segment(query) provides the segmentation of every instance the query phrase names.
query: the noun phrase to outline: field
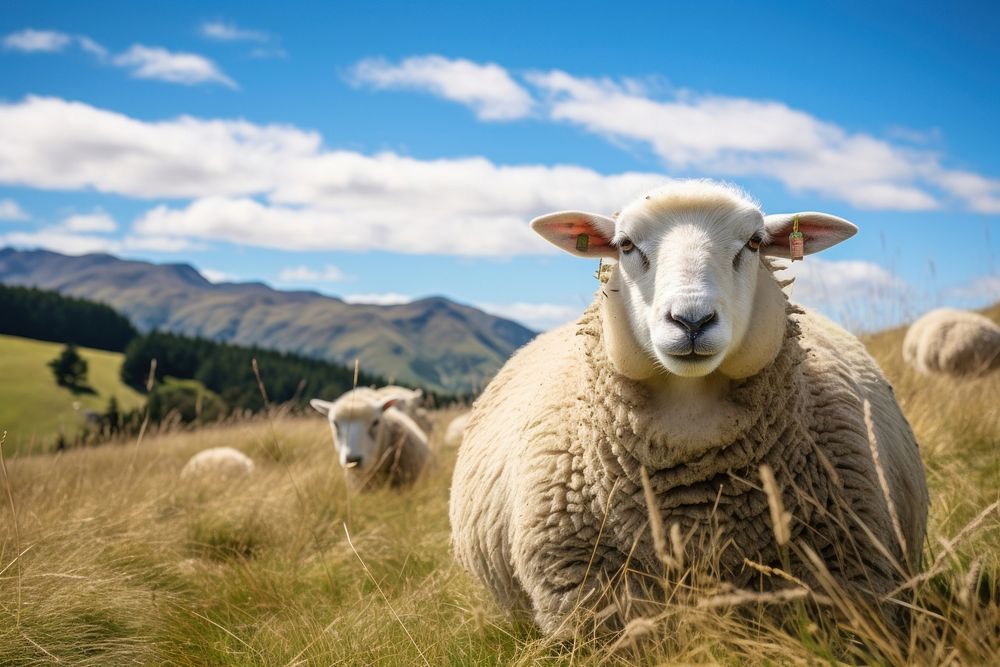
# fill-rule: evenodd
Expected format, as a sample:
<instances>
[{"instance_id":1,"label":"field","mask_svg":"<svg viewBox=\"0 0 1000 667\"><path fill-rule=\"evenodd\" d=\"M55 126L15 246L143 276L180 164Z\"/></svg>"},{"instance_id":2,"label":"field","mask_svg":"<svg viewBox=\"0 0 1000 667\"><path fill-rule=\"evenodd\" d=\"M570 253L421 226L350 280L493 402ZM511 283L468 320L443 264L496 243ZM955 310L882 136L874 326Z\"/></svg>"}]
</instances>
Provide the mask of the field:
<instances>
[{"instance_id":1,"label":"field","mask_svg":"<svg viewBox=\"0 0 1000 667\"><path fill-rule=\"evenodd\" d=\"M120 381L119 372L123 357L120 353L83 348L78 351L88 364L87 383L95 392L74 394L67 388L58 386L47 363L58 355L64 345L16 337L0 335L0 430L8 431L6 451L37 451L49 449L56 435L62 431L69 437L84 423L86 411L104 412L111 396L115 396L122 411L141 406L144 399L140 394Z\"/></svg>"},{"instance_id":2,"label":"field","mask_svg":"<svg viewBox=\"0 0 1000 667\"><path fill-rule=\"evenodd\" d=\"M542 638L529 624L504 617L484 590L451 561L446 501L455 451L444 451L440 465L413 490L351 496L335 464L327 426L321 418L280 415L96 448L6 460L0 540L0 665L74 664L285 665L312 664L460 665L619 664L806 664L847 662L865 664L996 664L1000 658L1000 430L1000 376L968 383L918 377L903 365L899 355L901 330L871 336L866 342L884 366L919 437L931 487L931 520L924 558L933 571L912 590L913 627L897 642L878 636L859 619L824 628L804 620L779 627L757 607L709 609L672 600L651 623L631 629L648 633L639 650L592 641L585 636L557 644ZM234 445L259 463L254 476L224 485L178 485L177 474L188 457L201 448ZM454 412L437 413L436 440Z\"/></svg>"}]
</instances>

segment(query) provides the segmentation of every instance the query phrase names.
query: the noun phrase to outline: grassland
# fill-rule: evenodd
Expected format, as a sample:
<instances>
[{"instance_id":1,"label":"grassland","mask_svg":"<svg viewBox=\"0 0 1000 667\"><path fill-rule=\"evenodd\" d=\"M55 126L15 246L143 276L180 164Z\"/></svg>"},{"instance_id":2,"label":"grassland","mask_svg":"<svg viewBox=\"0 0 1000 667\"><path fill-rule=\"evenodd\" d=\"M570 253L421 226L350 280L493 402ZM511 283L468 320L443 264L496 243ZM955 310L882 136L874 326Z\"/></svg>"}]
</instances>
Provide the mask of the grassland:
<instances>
[{"instance_id":1,"label":"grassland","mask_svg":"<svg viewBox=\"0 0 1000 667\"><path fill-rule=\"evenodd\" d=\"M144 397L120 381L119 372L124 357L119 353L83 348L78 350L88 364L87 384L93 389L93 393L73 393L67 388L58 386L47 363L58 355L64 345L4 335L0 335L0 430L8 431L6 451L30 452L48 449L55 436L62 431L69 436L85 423L85 412L90 411L104 411L111 396L115 396L123 411L143 405Z\"/></svg>"},{"instance_id":2,"label":"grassland","mask_svg":"<svg viewBox=\"0 0 1000 667\"><path fill-rule=\"evenodd\" d=\"M648 635L640 650L610 647L585 638L553 644L527 624L503 616L485 591L454 564L449 555L447 500L454 451L443 451L440 465L412 490L350 496L334 463L326 424L319 418L280 416L84 450L8 460L0 511L0 665L32 665L60 661L73 664L284 665L362 665L779 664L998 664L1000 657L1000 511L988 509L1000 493L1000 376L968 383L916 376L903 365L898 353L902 331L873 335L867 342L884 366L921 441L932 495L931 521L924 559L936 570L912 590L913 625L898 642L876 636L857 619L822 627L805 620L778 627L759 607L710 609L672 600L651 623L631 629ZM254 476L222 485L177 485L177 474L188 457L201 448L234 445L259 462ZM437 414L436 442L452 413Z\"/></svg>"}]
</instances>

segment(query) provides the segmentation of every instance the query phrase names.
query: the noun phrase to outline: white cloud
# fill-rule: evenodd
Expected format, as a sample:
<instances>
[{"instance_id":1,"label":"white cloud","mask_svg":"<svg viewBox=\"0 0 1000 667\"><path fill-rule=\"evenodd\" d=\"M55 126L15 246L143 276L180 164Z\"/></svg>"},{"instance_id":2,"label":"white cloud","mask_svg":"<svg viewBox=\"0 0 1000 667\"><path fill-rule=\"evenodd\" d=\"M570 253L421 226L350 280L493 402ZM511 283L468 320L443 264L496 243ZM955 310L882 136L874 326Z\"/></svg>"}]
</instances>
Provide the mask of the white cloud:
<instances>
[{"instance_id":1,"label":"white cloud","mask_svg":"<svg viewBox=\"0 0 1000 667\"><path fill-rule=\"evenodd\" d=\"M507 304L487 303L480 303L476 306L488 313L501 317L517 321L528 327L537 331L545 331L577 319L582 312L583 308L557 304L516 302Z\"/></svg>"},{"instance_id":2,"label":"white cloud","mask_svg":"<svg viewBox=\"0 0 1000 667\"><path fill-rule=\"evenodd\" d=\"M965 303L978 306L991 305L1000 301L1000 274L987 274L976 277L964 284L946 291L946 297Z\"/></svg>"},{"instance_id":3,"label":"white cloud","mask_svg":"<svg viewBox=\"0 0 1000 667\"><path fill-rule=\"evenodd\" d=\"M102 45L89 37L82 35L77 35L77 42L81 49L93 55L103 62L108 56L108 50Z\"/></svg>"},{"instance_id":4,"label":"white cloud","mask_svg":"<svg viewBox=\"0 0 1000 667\"><path fill-rule=\"evenodd\" d=\"M4 49L29 53L44 52L53 53L62 51L73 42L73 37L61 32L49 30L37 30L29 28L6 35L3 40Z\"/></svg>"},{"instance_id":5,"label":"white cloud","mask_svg":"<svg viewBox=\"0 0 1000 667\"><path fill-rule=\"evenodd\" d=\"M202 35L211 39L230 42L235 41L247 41L264 43L269 41L270 37L266 32L242 28L232 23L228 23L223 21L207 21L201 24L199 30Z\"/></svg>"},{"instance_id":6,"label":"white cloud","mask_svg":"<svg viewBox=\"0 0 1000 667\"><path fill-rule=\"evenodd\" d=\"M20 206L17 202L8 198L0 199L0 221L21 221L28 220L30 217Z\"/></svg>"},{"instance_id":7,"label":"white cloud","mask_svg":"<svg viewBox=\"0 0 1000 667\"><path fill-rule=\"evenodd\" d=\"M207 280L212 283L234 282L237 279L235 275L224 271L207 268L203 268L198 270L201 275Z\"/></svg>"},{"instance_id":8,"label":"white cloud","mask_svg":"<svg viewBox=\"0 0 1000 667\"><path fill-rule=\"evenodd\" d=\"M217 83L233 89L239 88L236 82L222 72L212 60L198 54L179 52L172 52L160 47L151 47L135 43L127 50L112 59L113 64L130 70L133 77L145 79L151 79L187 85L194 85L206 83Z\"/></svg>"},{"instance_id":9,"label":"white cloud","mask_svg":"<svg viewBox=\"0 0 1000 667\"><path fill-rule=\"evenodd\" d=\"M366 304L386 306L391 305L400 305L412 302L413 298L405 295L393 292L387 293L368 293L347 295L342 297L345 302L352 304Z\"/></svg>"},{"instance_id":10,"label":"white cloud","mask_svg":"<svg viewBox=\"0 0 1000 667\"><path fill-rule=\"evenodd\" d=\"M351 69L349 77L352 83L371 87L379 90L390 89L420 90L470 107L481 120L509 120L525 117L531 113L533 101L529 92L512 78L505 69L493 63L481 64L462 59L449 59L436 55L409 57L396 65L383 59L373 58L362 60Z\"/></svg>"},{"instance_id":11,"label":"white cloud","mask_svg":"<svg viewBox=\"0 0 1000 667\"><path fill-rule=\"evenodd\" d=\"M284 283L318 283L341 282L351 279L340 268L334 265L327 265L321 269L315 269L302 265L291 267L286 267L279 272L278 281Z\"/></svg>"},{"instance_id":12,"label":"white cloud","mask_svg":"<svg viewBox=\"0 0 1000 667\"><path fill-rule=\"evenodd\" d=\"M111 232L116 230L117 226L115 222L106 212L100 210L96 210L88 214L74 214L64 219L60 227L66 231L79 232Z\"/></svg>"},{"instance_id":13,"label":"white cloud","mask_svg":"<svg viewBox=\"0 0 1000 667\"><path fill-rule=\"evenodd\" d=\"M788 267L777 274L779 278L795 278L794 283L785 290L793 301L824 312L854 331L876 331L910 320L925 307L926 295L921 294L907 281L884 267L872 262L857 260L832 261L810 256L803 261L788 263Z\"/></svg>"},{"instance_id":14,"label":"white cloud","mask_svg":"<svg viewBox=\"0 0 1000 667\"><path fill-rule=\"evenodd\" d=\"M50 189L97 191L141 198L196 198L181 209L163 204L141 216L135 228L138 234L208 240L291 249L391 250L396 252L459 255L521 255L552 251L526 226L531 217L553 210L577 208L609 212L643 190L665 180L657 174L631 173L606 175L576 166L498 165L483 158L420 160L389 153L367 155L355 152L323 150L320 135L284 125L259 125L237 120L204 120L186 117L156 122L142 121L80 103L50 98L32 97L0 107L0 183Z\"/></svg>"}]
</instances>

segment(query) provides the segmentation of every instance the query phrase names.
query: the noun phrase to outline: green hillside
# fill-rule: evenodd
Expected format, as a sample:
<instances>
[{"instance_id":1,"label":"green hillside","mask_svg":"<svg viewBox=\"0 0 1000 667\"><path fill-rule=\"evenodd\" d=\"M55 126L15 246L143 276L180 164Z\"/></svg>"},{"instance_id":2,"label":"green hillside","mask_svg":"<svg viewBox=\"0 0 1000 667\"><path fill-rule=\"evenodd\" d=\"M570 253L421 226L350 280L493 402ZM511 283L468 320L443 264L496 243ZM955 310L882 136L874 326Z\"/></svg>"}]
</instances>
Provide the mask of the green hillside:
<instances>
[{"instance_id":1,"label":"green hillside","mask_svg":"<svg viewBox=\"0 0 1000 667\"><path fill-rule=\"evenodd\" d=\"M87 410L104 411L111 396L115 396L124 411L141 406L144 400L143 396L120 381L119 372L123 358L123 354L83 348L78 350L88 363L88 384L95 392L74 395L69 389L58 386L47 363L58 355L64 345L4 335L0 335L0 430L8 431L5 453L35 451L50 447L53 438L63 429L67 435L74 433L84 422L84 415Z\"/></svg>"}]
</instances>

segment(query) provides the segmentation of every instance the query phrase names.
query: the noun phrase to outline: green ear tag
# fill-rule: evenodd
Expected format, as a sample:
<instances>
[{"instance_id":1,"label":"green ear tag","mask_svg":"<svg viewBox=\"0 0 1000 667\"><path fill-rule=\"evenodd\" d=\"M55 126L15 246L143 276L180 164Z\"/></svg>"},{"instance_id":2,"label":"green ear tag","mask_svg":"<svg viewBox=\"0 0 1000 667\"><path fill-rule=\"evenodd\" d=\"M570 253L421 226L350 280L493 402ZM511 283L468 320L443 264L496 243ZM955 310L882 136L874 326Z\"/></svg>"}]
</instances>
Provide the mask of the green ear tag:
<instances>
[{"instance_id":1,"label":"green ear tag","mask_svg":"<svg viewBox=\"0 0 1000 667\"><path fill-rule=\"evenodd\" d=\"M582 233L577 236L576 241L576 247L577 251L584 252L588 250L589 244L589 235Z\"/></svg>"}]
</instances>

